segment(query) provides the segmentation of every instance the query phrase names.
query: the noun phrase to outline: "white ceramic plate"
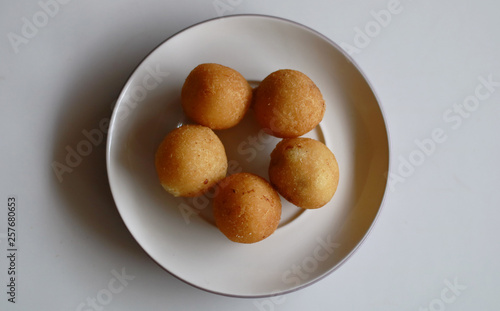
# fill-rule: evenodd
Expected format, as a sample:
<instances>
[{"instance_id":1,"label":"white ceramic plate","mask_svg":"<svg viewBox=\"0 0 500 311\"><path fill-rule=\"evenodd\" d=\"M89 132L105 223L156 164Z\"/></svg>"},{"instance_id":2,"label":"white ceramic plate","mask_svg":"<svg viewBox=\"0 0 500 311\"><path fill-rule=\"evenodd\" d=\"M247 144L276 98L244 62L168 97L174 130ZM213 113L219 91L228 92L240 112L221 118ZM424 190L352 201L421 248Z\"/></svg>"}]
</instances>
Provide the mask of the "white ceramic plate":
<instances>
[{"instance_id":1,"label":"white ceramic plate","mask_svg":"<svg viewBox=\"0 0 500 311\"><path fill-rule=\"evenodd\" d=\"M363 75L339 47L317 32L296 23L273 17L246 15L215 19L191 27L171 37L145 58L132 75L121 93L112 118L107 145L107 162L110 185L118 209L131 233L152 259L169 272L193 286L219 294L242 297L259 297L281 294L301 288L323 277L334 270L352 254L369 232L383 201L389 162L388 137L382 113L375 96ZM248 245L232 243L214 226L211 211L210 195L192 199L175 198L164 191L159 183L154 166L154 152L166 133L185 122L180 103L180 90L187 75L196 65L208 62L220 63L237 70L250 81L259 81L277 69L294 69L304 72L319 86L327 105L325 116L319 127L305 135L323 141L336 155L340 169L340 186L331 202L318 210L302 211L283 200L283 216L280 226L274 234L263 241ZM250 112L237 128L216 132L224 143L230 161L229 172L247 171L256 173L266 178L270 152L278 141L262 133Z\"/></svg>"}]
</instances>

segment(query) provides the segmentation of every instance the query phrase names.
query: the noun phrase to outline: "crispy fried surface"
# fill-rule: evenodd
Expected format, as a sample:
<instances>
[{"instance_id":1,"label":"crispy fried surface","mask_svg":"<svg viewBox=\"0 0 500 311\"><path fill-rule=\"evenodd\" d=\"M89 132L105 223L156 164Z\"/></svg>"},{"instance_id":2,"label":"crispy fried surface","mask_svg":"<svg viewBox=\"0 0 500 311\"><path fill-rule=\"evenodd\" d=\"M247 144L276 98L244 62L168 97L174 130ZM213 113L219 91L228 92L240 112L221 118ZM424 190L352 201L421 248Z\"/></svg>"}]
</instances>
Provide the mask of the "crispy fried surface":
<instances>
[{"instance_id":1,"label":"crispy fried surface","mask_svg":"<svg viewBox=\"0 0 500 311\"><path fill-rule=\"evenodd\" d=\"M252 99L252 88L242 75L235 70L218 64L209 63L199 65L191 71L184 83L181 94L182 105L185 113L189 118L202 125L215 129L226 129L234 126L241 121L250 106Z\"/></svg>"},{"instance_id":2,"label":"crispy fried surface","mask_svg":"<svg viewBox=\"0 0 500 311\"><path fill-rule=\"evenodd\" d=\"M218 192L214 199L213 206L214 215L217 226L223 234L227 236L231 241L242 243L254 243L263 240L272 234L276 229L280 221L281 215L281 202L278 194L266 180L256 175L248 173L240 173L229 176L220 183Z\"/></svg>"},{"instance_id":3,"label":"crispy fried surface","mask_svg":"<svg viewBox=\"0 0 500 311\"><path fill-rule=\"evenodd\" d=\"M185 125L170 132L164 139L157 150L155 158L156 169L161 183L164 189L175 196L195 196L199 195L225 177L228 163L224 147L222 143L215 133L210 128L199 125Z\"/></svg>"},{"instance_id":4,"label":"crispy fried surface","mask_svg":"<svg viewBox=\"0 0 500 311\"><path fill-rule=\"evenodd\" d=\"M323 206L331 200L337 188L339 180L339 171L338 164L334 155L327 146L320 142L309 138L293 138L289 139L283 139L275 148L272 152L269 170L270 181L284 198L297 206L307 209L315 209Z\"/></svg>"},{"instance_id":5,"label":"crispy fried surface","mask_svg":"<svg viewBox=\"0 0 500 311\"><path fill-rule=\"evenodd\" d=\"M272 135L283 138L291 138L300 136L314 129L322 121L325 111L325 104L321 92L311 79L301 72L294 70L285 69L273 72L265 78L255 90L254 105L255 115L260 125Z\"/></svg>"}]
</instances>

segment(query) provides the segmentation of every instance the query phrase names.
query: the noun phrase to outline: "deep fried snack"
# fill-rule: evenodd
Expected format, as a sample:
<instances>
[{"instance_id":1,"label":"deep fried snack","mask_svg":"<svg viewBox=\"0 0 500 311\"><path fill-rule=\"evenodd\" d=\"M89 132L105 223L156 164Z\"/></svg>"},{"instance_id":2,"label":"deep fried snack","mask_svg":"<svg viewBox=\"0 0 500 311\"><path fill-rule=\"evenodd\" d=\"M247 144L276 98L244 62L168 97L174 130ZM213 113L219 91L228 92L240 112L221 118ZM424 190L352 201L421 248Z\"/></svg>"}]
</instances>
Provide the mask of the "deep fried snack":
<instances>
[{"instance_id":1,"label":"deep fried snack","mask_svg":"<svg viewBox=\"0 0 500 311\"><path fill-rule=\"evenodd\" d=\"M277 229L281 216L281 203L279 195L265 179L256 175L249 173L239 173L227 177L220 182L219 188L213 202L213 209L216 225L224 235L232 241L242 243L254 243L262 240L270 236Z\"/></svg>"},{"instance_id":2,"label":"deep fried snack","mask_svg":"<svg viewBox=\"0 0 500 311\"><path fill-rule=\"evenodd\" d=\"M208 63L199 65L190 72L182 88L181 95L182 106L186 115L199 124L215 129L226 129L234 126L239 123L249 109L252 99L252 88L242 75L235 70L228 67L212 63Z\"/></svg>"},{"instance_id":3,"label":"deep fried snack","mask_svg":"<svg viewBox=\"0 0 500 311\"><path fill-rule=\"evenodd\" d=\"M228 163L224 147L217 135L210 128L199 125L185 125L171 131L164 139L157 150L155 157L155 163L160 182L164 189L175 196L182 196L191 197L200 195L226 176Z\"/></svg>"},{"instance_id":4,"label":"deep fried snack","mask_svg":"<svg viewBox=\"0 0 500 311\"><path fill-rule=\"evenodd\" d=\"M270 134L282 138L291 138L300 136L314 129L322 121L325 111L325 103L322 95L319 89L309 77L299 71L286 69L273 72L265 78L255 90L254 99L254 104L255 116L262 127Z\"/></svg>"},{"instance_id":5,"label":"deep fried snack","mask_svg":"<svg viewBox=\"0 0 500 311\"><path fill-rule=\"evenodd\" d=\"M299 207L307 209L314 209L322 207L330 201L335 193L339 182L339 169L338 164L334 155L327 146L316 140L308 138L291 138L280 141L271 154L271 159L269 169L269 175L271 183L285 199Z\"/></svg>"}]
</instances>

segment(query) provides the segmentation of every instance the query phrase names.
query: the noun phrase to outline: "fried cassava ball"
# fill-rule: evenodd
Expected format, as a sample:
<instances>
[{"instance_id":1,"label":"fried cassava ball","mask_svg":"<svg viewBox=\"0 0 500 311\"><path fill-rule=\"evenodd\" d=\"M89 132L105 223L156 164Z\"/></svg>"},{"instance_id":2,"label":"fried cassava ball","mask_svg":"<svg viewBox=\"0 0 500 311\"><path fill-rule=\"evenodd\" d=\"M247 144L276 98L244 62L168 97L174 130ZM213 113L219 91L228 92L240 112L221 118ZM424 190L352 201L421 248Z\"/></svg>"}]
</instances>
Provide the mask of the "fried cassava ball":
<instances>
[{"instance_id":1,"label":"fried cassava ball","mask_svg":"<svg viewBox=\"0 0 500 311\"><path fill-rule=\"evenodd\" d=\"M327 146L316 140L308 138L291 138L280 141L271 154L271 159L269 169L269 175L271 183L285 199L299 207L306 209L314 209L322 207L330 201L335 193L339 182L339 169L338 164L334 155Z\"/></svg>"},{"instance_id":2,"label":"fried cassava ball","mask_svg":"<svg viewBox=\"0 0 500 311\"><path fill-rule=\"evenodd\" d=\"M175 196L182 196L191 197L200 195L226 176L228 163L224 147L217 135L210 128L199 125L185 125L171 131L163 140L157 150L155 157L155 162L156 168L161 184L165 190Z\"/></svg>"},{"instance_id":3,"label":"fried cassava ball","mask_svg":"<svg viewBox=\"0 0 500 311\"><path fill-rule=\"evenodd\" d=\"M258 242L268 237L277 229L281 216L281 203L279 195L267 181L261 177L250 173L238 173L227 177L220 182L219 187L213 202L213 211L216 224L220 231L228 238L232 241L242 243L253 243Z\"/></svg>"},{"instance_id":4,"label":"fried cassava ball","mask_svg":"<svg viewBox=\"0 0 500 311\"><path fill-rule=\"evenodd\" d=\"M254 108L256 118L262 127L270 134L282 138L291 138L300 136L314 129L322 121L325 111L325 103L322 95L319 89L311 79L301 72L295 70L283 69L274 72L267 76L255 90L253 109Z\"/></svg>"},{"instance_id":5,"label":"fried cassava ball","mask_svg":"<svg viewBox=\"0 0 500 311\"><path fill-rule=\"evenodd\" d=\"M182 88L181 95L182 106L185 113L191 119L200 124L216 130L225 129L232 127L239 123L249 109L252 99L252 88L247 81L240 73L233 69L222 65L211 63L207 63L199 65L190 72L186 79Z\"/></svg>"}]
</instances>

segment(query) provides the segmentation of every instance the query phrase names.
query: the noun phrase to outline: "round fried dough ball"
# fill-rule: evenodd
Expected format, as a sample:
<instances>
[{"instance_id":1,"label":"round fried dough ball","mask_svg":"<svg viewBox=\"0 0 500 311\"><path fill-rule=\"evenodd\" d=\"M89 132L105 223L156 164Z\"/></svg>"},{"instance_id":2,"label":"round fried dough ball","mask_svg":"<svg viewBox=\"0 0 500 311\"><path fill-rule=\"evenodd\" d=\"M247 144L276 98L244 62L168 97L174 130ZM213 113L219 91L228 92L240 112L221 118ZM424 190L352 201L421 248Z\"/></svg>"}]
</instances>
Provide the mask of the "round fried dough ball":
<instances>
[{"instance_id":1,"label":"round fried dough ball","mask_svg":"<svg viewBox=\"0 0 500 311\"><path fill-rule=\"evenodd\" d=\"M249 173L238 173L227 177L220 182L218 191L213 202L213 211L217 227L228 238L232 241L242 243L254 243L263 240L272 234L278 226L281 216L281 203L279 195L265 179L256 175Z\"/></svg>"},{"instance_id":2,"label":"round fried dough ball","mask_svg":"<svg viewBox=\"0 0 500 311\"><path fill-rule=\"evenodd\" d=\"M185 125L171 131L164 139L158 148L155 157L155 162L156 168L161 184L165 190L175 196L193 197L201 194L226 176L228 163L224 147L217 135L210 128L199 125Z\"/></svg>"},{"instance_id":3,"label":"round fried dough ball","mask_svg":"<svg viewBox=\"0 0 500 311\"><path fill-rule=\"evenodd\" d=\"M243 76L235 70L228 67L212 63L208 63L199 65L190 72L182 88L181 95L182 106L186 115L197 123L210 127L212 129L226 129L234 126L241 121L250 106L252 98L252 88Z\"/></svg>"},{"instance_id":4,"label":"round fried dough ball","mask_svg":"<svg viewBox=\"0 0 500 311\"><path fill-rule=\"evenodd\" d=\"M285 69L273 72L264 79L256 89L254 101L254 108L256 117L261 126L272 135L282 138L289 138L301 136L315 128L322 121L325 111L325 103L322 95L320 91L313 81L307 76L301 72L294 70Z\"/></svg>"},{"instance_id":5,"label":"round fried dough ball","mask_svg":"<svg viewBox=\"0 0 500 311\"><path fill-rule=\"evenodd\" d=\"M269 169L269 176L271 182L282 196L290 202L301 208L308 209L314 209L322 207L331 200L337 188L339 180L339 171L338 164L334 155L327 146L316 140L308 138L291 138L280 141L271 154L271 159Z\"/></svg>"}]
</instances>

